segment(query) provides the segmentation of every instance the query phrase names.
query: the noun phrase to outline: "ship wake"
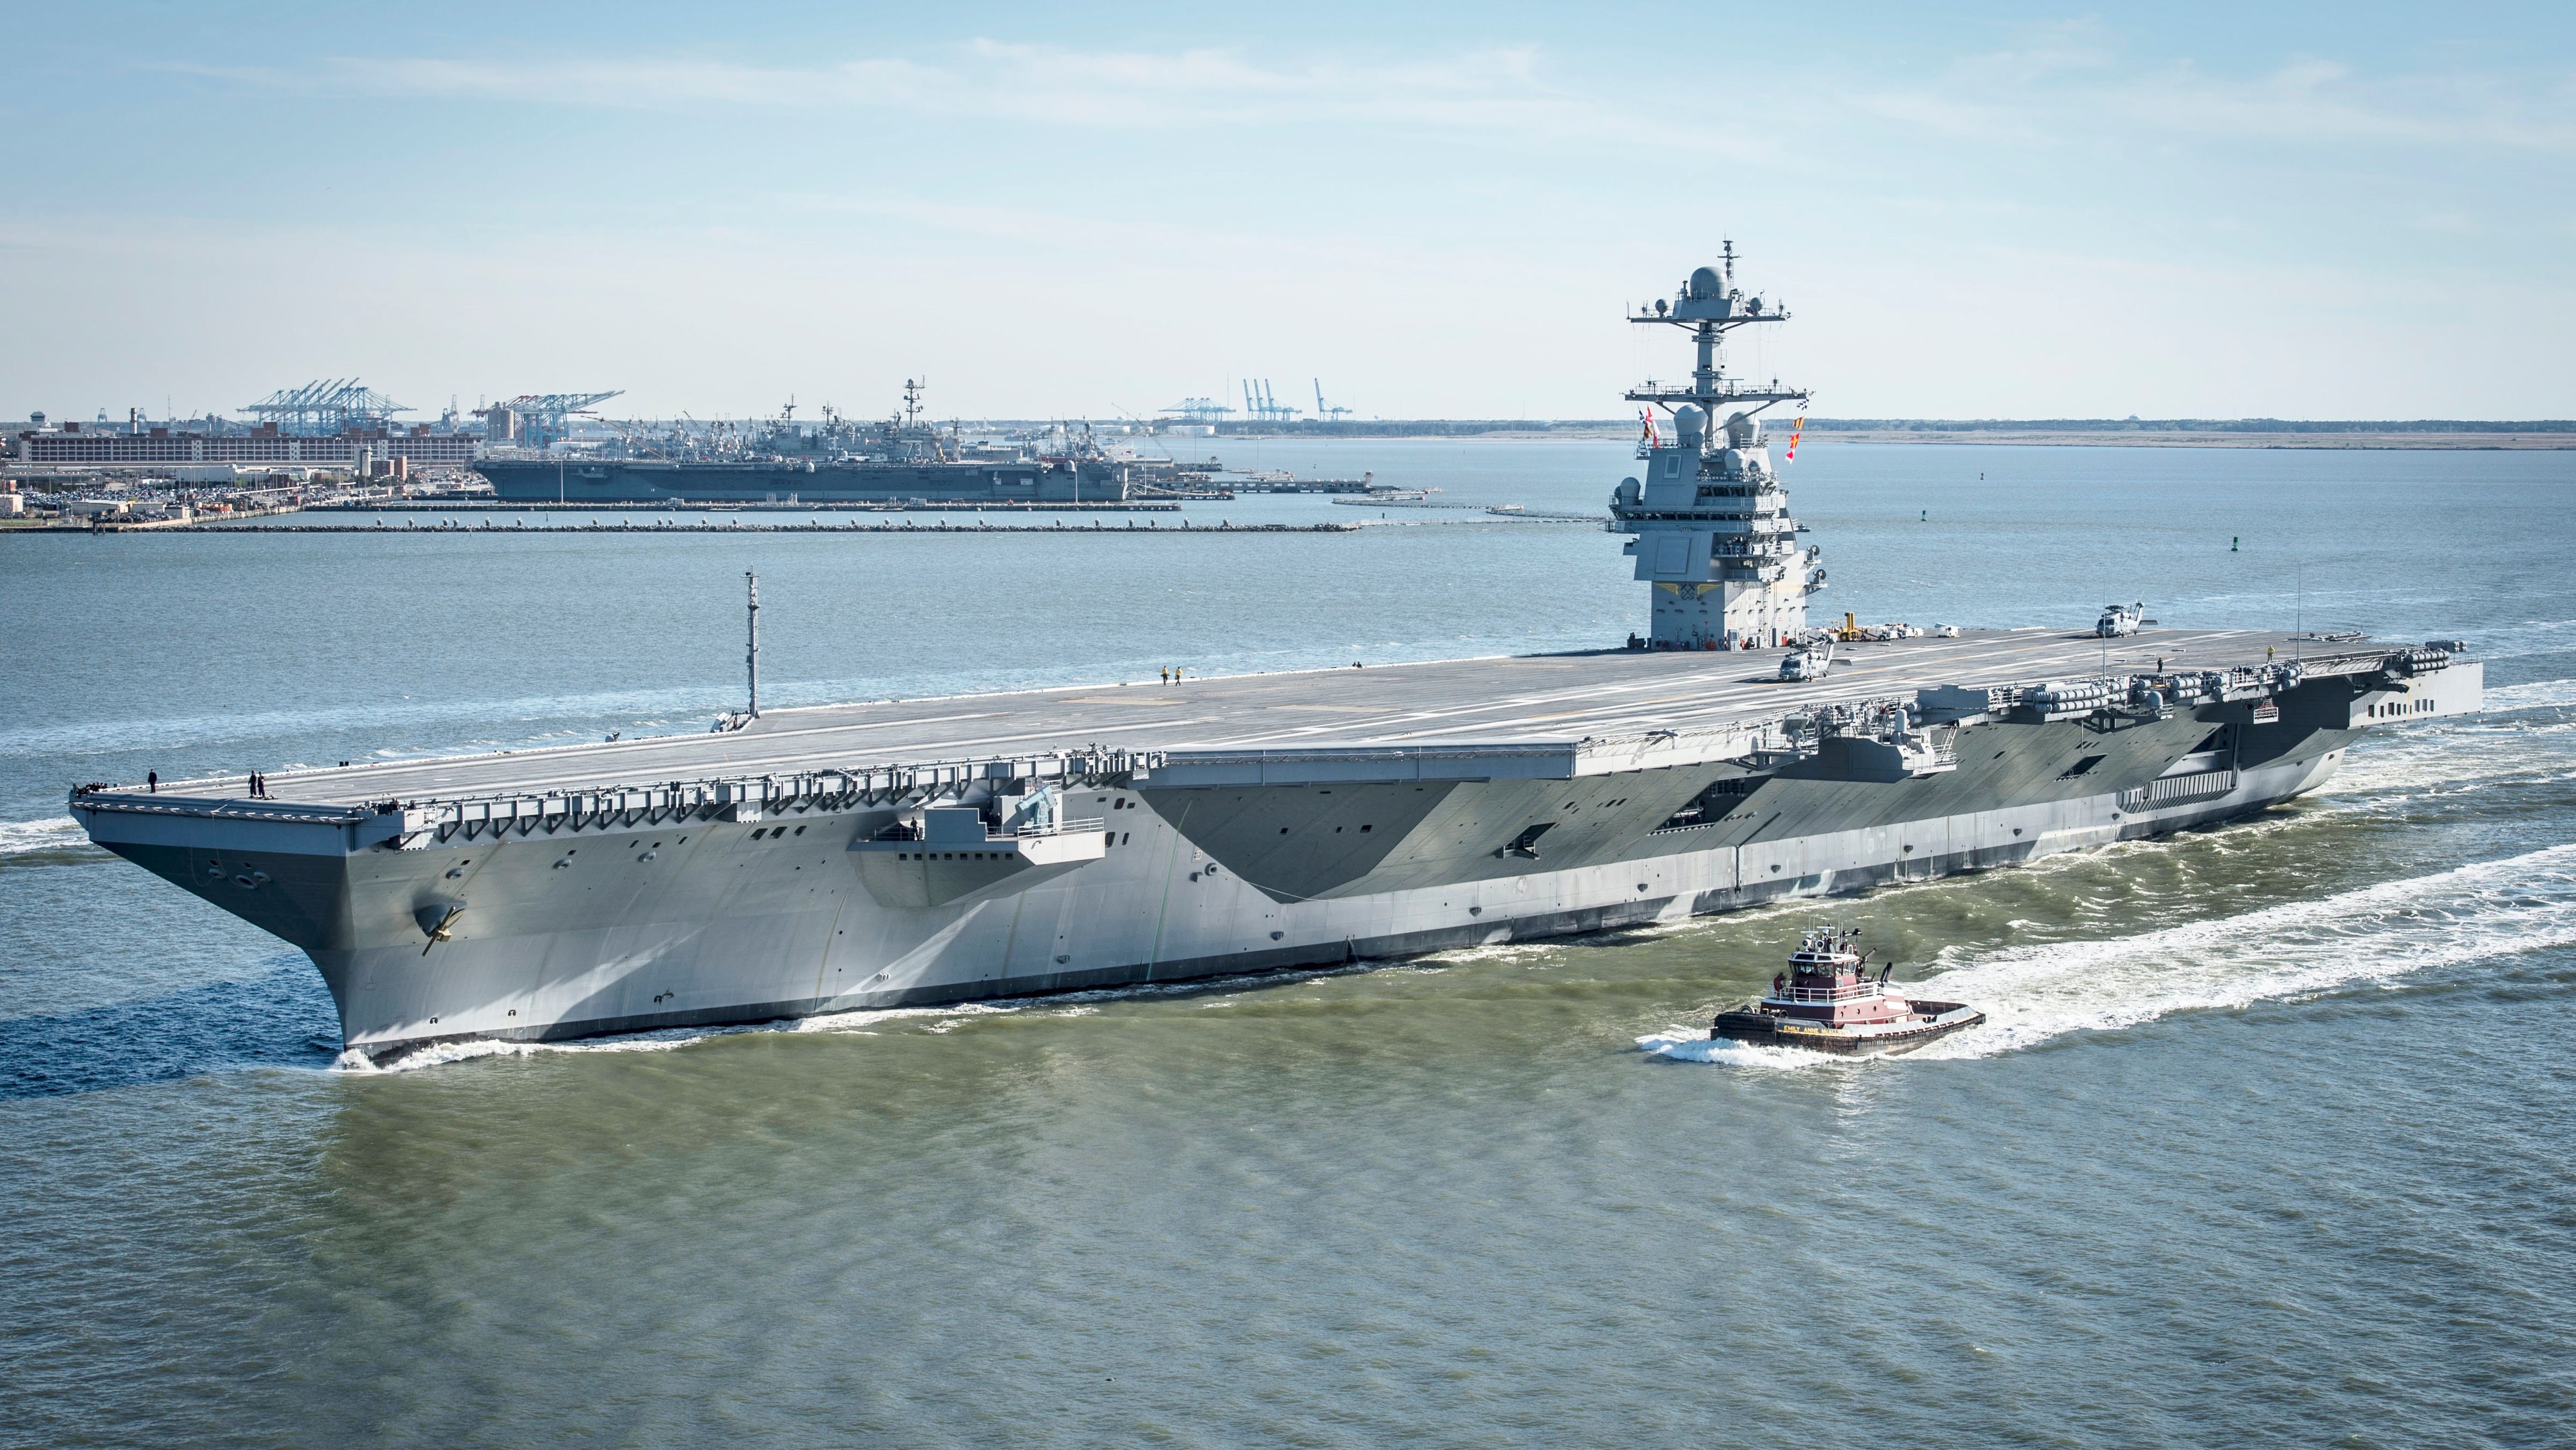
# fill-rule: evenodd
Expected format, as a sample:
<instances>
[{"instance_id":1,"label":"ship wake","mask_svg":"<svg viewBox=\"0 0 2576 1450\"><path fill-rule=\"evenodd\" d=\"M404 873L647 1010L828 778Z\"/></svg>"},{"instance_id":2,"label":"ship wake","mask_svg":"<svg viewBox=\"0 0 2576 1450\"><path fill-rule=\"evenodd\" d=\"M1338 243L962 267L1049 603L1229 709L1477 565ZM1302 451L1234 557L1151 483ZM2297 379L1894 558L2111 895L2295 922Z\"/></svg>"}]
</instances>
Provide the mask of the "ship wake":
<instances>
[{"instance_id":1,"label":"ship wake","mask_svg":"<svg viewBox=\"0 0 2576 1450\"><path fill-rule=\"evenodd\" d=\"M0 863L23 857L47 859L108 859L108 853L92 845L71 815L31 820L0 822Z\"/></svg>"},{"instance_id":2,"label":"ship wake","mask_svg":"<svg viewBox=\"0 0 2576 1450\"><path fill-rule=\"evenodd\" d=\"M849 1011L775 1020L660 1029L551 1041L472 1039L438 1043L397 1051L379 1060L357 1050L342 1051L331 1070L355 1073L405 1072L486 1058L676 1050L721 1037L784 1032L865 1032L880 1023L905 1019L928 1019L929 1031L945 1031L958 1018L1014 1010L1006 1006L976 1001L938 1006Z\"/></svg>"},{"instance_id":3,"label":"ship wake","mask_svg":"<svg viewBox=\"0 0 2576 1450\"><path fill-rule=\"evenodd\" d=\"M2295 1002L2346 991L2389 987L2445 968L2576 943L2576 843L2243 914L2111 939L1998 949L1936 974L1931 990L1942 999L1968 1002L1987 1012L1987 1023L1894 1060L1912 1062L1981 1058L2025 1049L2076 1033L2119 1031L2185 1012L2247 1008L2264 1002ZM1793 1050L1706 1041L1702 1035L1677 1029L1636 1039L1640 1050L1668 1059L1745 1067L1818 1066L1849 1061Z\"/></svg>"},{"instance_id":4,"label":"ship wake","mask_svg":"<svg viewBox=\"0 0 2576 1450\"><path fill-rule=\"evenodd\" d=\"M1244 991L1275 989L1328 978L1400 969L1435 974L1442 968L1419 963L1364 959L1328 967L1148 983L989 1001L969 1001L928 1006L849 1010L754 1022L670 1028L552 1041L468 1039L397 1050L378 1060L358 1050L343 1050L331 1065L333 1071L362 1074L404 1072L486 1058L618 1052L671 1051L722 1037L783 1033L871 1034L884 1023L907 1022L916 1030L943 1035L970 1018L1007 1015L1074 1017L1096 1015L1101 1004L1171 997L1205 998L1208 1006L1231 1006Z\"/></svg>"}]
</instances>

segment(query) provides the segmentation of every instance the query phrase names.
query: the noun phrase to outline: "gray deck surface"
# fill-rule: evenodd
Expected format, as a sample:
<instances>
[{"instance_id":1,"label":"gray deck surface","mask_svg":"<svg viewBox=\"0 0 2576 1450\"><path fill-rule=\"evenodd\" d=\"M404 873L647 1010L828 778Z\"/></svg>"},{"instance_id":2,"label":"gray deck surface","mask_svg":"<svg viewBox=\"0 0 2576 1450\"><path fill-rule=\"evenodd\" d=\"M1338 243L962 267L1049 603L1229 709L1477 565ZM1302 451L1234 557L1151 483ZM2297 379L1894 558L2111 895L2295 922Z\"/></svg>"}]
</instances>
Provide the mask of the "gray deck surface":
<instances>
[{"instance_id":1,"label":"gray deck surface","mask_svg":"<svg viewBox=\"0 0 2576 1450\"><path fill-rule=\"evenodd\" d=\"M1095 746L1133 750L1263 746L1450 745L1569 740L1649 731L1759 724L1815 703L1905 695L1932 684L1997 685L2103 672L2104 644L2088 635L2038 631L1976 632L1957 638L1842 645L1829 681L1793 685L1775 681L1780 653L1607 652L1466 660L1190 680L1174 687L1154 682L781 710L742 730L271 775L272 798L320 804L410 801L988 758ZM2283 659L2377 652L2390 646L2302 641L2271 633L2158 629L2109 644L2111 671L2211 669L2264 664L2268 645ZM165 784L183 795L239 795L237 781Z\"/></svg>"}]
</instances>

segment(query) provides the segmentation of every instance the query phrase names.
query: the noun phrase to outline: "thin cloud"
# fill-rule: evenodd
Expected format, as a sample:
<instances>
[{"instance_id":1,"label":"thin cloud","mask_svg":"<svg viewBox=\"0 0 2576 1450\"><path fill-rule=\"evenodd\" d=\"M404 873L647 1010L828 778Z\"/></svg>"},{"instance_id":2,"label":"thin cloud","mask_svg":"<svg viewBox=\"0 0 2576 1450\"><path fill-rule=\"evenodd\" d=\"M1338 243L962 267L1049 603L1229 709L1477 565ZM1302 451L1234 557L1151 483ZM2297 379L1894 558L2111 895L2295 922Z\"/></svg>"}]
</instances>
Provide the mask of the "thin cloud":
<instances>
[{"instance_id":1,"label":"thin cloud","mask_svg":"<svg viewBox=\"0 0 2576 1450\"><path fill-rule=\"evenodd\" d=\"M2470 145L2553 152L2576 150L2576 83L2534 83L2500 75L2361 76L2339 62L2305 58L2249 79L2214 75L2188 64L2126 74L2099 52L2071 49L2052 52L2013 52L1961 59L1936 87L1888 89L1854 96L1859 105L1884 119L1958 138L1989 142L2042 143L2120 132L2166 137L2273 143Z\"/></svg>"},{"instance_id":2,"label":"thin cloud","mask_svg":"<svg viewBox=\"0 0 2576 1450\"><path fill-rule=\"evenodd\" d=\"M770 68L696 60L644 58L565 59L521 63L420 58L343 57L330 57L309 70L174 63L158 69L246 86L309 89L317 82L340 89L383 95L513 101L541 104L655 109L700 104L781 107L863 104L911 104L931 94L944 77L938 70L899 60L854 61L809 68Z\"/></svg>"},{"instance_id":3,"label":"thin cloud","mask_svg":"<svg viewBox=\"0 0 2576 1450\"><path fill-rule=\"evenodd\" d=\"M541 105L661 109L707 106L836 110L883 108L930 115L1012 119L1046 124L1141 130L1304 124L1388 125L1564 141L1675 144L1742 140L1625 109L1551 82L1535 50L1492 47L1402 63L1335 57L1301 65L1260 64L1233 50L1098 51L975 40L937 61L866 59L787 68L659 57L562 58L519 61L336 57L317 67L326 85L377 95L509 101ZM161 69L244 86L310 89L317 71L176 64Z\"/></svg>"},{"instance_id":4,"label":"thin cloud","mask_svg":"<svg viewBox=\"0 0 2576 1450\"><path fill-rule=\"evenodd\" d=\"M2217 79L2184 66L2124 87L2104 98L2122 112L2161 131L2282 141L2465 144L2557 151L2576 148L2576 89L2563 82L2545 89L2521 88L2500 76L2358 77L2343 64L2311 58L2250 80Z\"/></svg>"}]
</instances>

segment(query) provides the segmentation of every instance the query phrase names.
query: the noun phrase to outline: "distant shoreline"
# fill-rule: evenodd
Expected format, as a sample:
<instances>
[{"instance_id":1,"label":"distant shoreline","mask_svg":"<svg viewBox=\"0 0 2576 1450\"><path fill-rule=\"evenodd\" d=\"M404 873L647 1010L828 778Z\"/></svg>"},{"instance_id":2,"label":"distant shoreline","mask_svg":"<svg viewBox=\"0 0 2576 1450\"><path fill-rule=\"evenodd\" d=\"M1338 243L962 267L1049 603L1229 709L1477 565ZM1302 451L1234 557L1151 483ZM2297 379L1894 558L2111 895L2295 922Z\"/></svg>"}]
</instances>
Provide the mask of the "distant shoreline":
<instances>
[{"instance_id":1,"label":"distant shoreline","mask_svg":"<svg viewBox=\"0 0 2576 1450\"><path fill-rule=\"evenodd\" d=\"M1804 427L1809 440L1871 444L1976 444L1980 445L2312 449L2396 451L2519 451L2576 449L2576 420L2481 421L2464 420L2291 422L2284 420L1845 420L1809 418ZM1230 425L1204 441L1300 439L1369 440L1620 440L1635 437L1638 424L1622 420L1444 420L1429 419L1264 428ZM1774 419L1768 431L1776 435L1787 421Z\"/></svg>"},{"instance_id":2,"label":"distant shoreline","mask_svg":"<svg viewBox=\"0 0 2576 1450\"><path fill-rule=\"evenodd\" d=\"M1822 440L1868 444L1978 444L2008 446L2068 446L2409 451L2519 451L2576 449L2576 433L2370 434L2351 433L2201 434L2043 432L1920 432L1900 431L1830 432L1812 435Z\"/></svg>"}]
</instances>

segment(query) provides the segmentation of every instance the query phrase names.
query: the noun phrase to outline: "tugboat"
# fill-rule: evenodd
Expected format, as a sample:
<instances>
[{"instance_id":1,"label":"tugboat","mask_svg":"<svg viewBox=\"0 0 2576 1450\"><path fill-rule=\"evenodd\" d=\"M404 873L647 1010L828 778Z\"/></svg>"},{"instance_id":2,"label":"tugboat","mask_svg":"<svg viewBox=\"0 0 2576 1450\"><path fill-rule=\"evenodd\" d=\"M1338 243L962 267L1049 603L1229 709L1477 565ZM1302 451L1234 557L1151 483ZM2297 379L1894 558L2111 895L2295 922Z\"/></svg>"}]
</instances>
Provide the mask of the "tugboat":
<instances>
[{"instance_id":1,"label":"tugboat","mask_svg":"<svg viewBox=\"0 0 2576 1450\"><path fill-rule=\"evenodd\" d=\"M1984 1022L1985 1014L1965 1004L1909 998L1889 982L1893 966L1882 966L1874 977L1869 972L1866 953L1854 949L1858 928L1827 928L1806 932L1786 971L1776 976L1769 995L1717 1015L1709 1037L1847 1055L1893 1054L1909 1051L1942 1036Z\"/></svg>"}]
</instances>

